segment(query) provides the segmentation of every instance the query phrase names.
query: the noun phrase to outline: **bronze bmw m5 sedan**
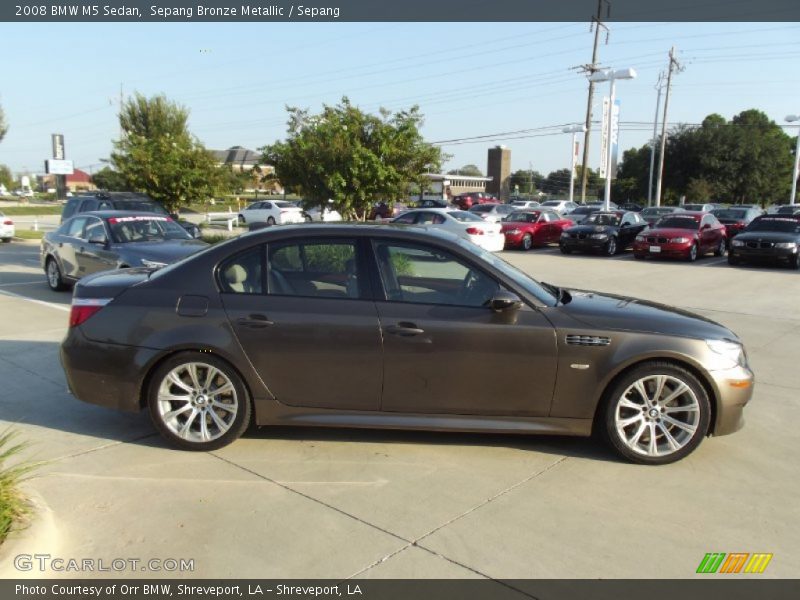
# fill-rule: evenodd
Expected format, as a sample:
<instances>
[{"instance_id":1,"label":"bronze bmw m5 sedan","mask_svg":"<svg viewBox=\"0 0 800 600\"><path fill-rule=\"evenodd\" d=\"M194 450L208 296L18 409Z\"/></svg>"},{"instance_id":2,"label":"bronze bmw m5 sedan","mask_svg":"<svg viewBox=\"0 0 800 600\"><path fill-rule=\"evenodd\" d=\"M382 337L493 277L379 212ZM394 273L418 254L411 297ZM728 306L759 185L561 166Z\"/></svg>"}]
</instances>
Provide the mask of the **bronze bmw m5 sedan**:
<instances>
[{"instance_id":1,"label":"bronze bmw m5 sedan","mask_svg":"<svg viewBox=\"0 0 800 600\"><path fill-rule=\"evenodd\" d=\"M741 427L743 408L752 396L753 378L742 344L733 332L705 318L668 307L626 297L563 289L536 281L475 245L445 232L400 226L307 224L260 230L209 248L159 270L142 268L103 272L80 280L75 288L68 332L60 353L71 391L81 400L129 411L148 409L156 428L173 444L184 449L211 450L236 440L250 424L392 428L586 436L601 431L616 451L631 461L656 465L676 461L693 451L707 435L730 434Z\"/></svg>"}]
</instances>

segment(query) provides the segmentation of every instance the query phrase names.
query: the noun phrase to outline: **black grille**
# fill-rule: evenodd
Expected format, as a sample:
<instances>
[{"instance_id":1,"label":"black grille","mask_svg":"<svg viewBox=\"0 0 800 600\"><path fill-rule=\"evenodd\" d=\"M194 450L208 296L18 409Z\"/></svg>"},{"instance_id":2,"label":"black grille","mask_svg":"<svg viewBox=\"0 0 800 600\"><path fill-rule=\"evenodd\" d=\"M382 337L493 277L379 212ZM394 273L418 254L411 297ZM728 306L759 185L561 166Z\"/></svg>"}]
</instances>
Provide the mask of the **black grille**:
<instances>
[{"instance_id":1,"label":"black grille","mask_svg":"<svg viewBox=\"0 0 800 600\"><path fill-rule=\"evenodd\" d=\"M606 346L610 344L610 338L601 336L582 335L574 334L568 334L566 337L566 343L571 345L588 346Z\"/></svg>"},{"instance_id":2,"label":"black grille","mask_svg":"<svg viewBox=\"0 0 800 600\"><path fill-rule=\"evenodd\" d=\"M662 237L650 236L651 237L647 237L647 242L655 244L655 243L659 243L662 244L667 243L668 239L666 237Z\"/></svg>"},{"instance_id":3,"label":"black grille","mask_svg":"<svg viewBox=\"0 0 800 600\"><path fill-rule=\"evenodd\" d=\"M745 243L747 247L753 249L769 249L774 247L774 242L763 242L749 241Z\"/></svg>"}]
</instances>

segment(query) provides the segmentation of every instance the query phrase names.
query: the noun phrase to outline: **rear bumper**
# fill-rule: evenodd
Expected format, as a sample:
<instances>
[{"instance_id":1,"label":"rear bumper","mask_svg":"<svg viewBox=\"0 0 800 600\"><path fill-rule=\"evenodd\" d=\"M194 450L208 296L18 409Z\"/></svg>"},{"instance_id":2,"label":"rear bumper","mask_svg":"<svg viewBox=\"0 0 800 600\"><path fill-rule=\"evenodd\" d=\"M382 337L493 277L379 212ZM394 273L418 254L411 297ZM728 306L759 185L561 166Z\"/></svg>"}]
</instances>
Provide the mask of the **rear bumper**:
<instances>
[{"instance_id":1,"label":"rear bumper","mask_svg":"<svg viewBox=\"0 0 800 600\"><path fill-rule=\"evenodd\" d=\"M755 382L753 372L748 367L738 367L731 369L709 372L718 400L716 407L716 417L713 426L713 434L717 436L731 434L742 428L744 424L743 409L753 396Z\"/></svg>"},{"instance_id":2,"label":"rear bumper","mask_svg":"<svg viewBox=\"0 0 800 600\"><path fill-rule=\"evenodd\" d=\"M502 251L506 244L506 237L501 234L485 234L483 235L468 235L468 239L472 242L486 250L492 252Z\"/></svg>"},{"instance_id":3,"label":"rear bumper","mask_svg":"<svg viewBox=\"0 0 800 600\"><path fill-rule=\"evenodd\" d=\"M158 355L158 350L136 347L102 343L89 340L82 334L79 326L69 330L60 350L60 357L70 392L81 401L126 411L140 411L141 374L146 372L146 368Z\"/></svg>"}]
</instances>

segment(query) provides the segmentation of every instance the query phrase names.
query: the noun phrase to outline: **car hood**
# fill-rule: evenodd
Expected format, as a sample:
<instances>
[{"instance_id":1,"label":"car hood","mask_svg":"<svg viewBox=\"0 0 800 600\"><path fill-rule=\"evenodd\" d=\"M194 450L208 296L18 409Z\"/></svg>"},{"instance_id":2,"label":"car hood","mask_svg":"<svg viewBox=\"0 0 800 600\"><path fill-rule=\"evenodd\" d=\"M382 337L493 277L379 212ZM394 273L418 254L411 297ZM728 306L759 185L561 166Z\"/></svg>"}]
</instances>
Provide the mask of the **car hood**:
<instances>
[{"instance_id":1,"label":"car hood","mask_svg":"<svg viewBox=\"0 0 800 600\"><path fill-rule=\"evenodd\" d=\"M203 249L209 245L199 240L191 240L173 240L142 242L132 242L114 245L113 249L117 250L121 256L128 258L136 258L169 264Z\"/></svg>"},{"instance_id":2,"label":"car hood","mask_svg":"<svg viewBox=\"0 0 800 600\"><path fill-rule=\"evenodd\" d=\"M800 239L800 234L788 232L770 231L753 231L741 233L736 236L737 240L745 241L752 240L756 241L760 240L774 242L798 242Z\"/></svg>"},{"instance_id":3,"label":"car hood","mask_svg":"<svg viewBox=\"0 0 800 600\"><path fill-rule=\"evenodd\" d=\"M614 226L606 225L582 224L570 227L566 231L570 233L585 233L589 234L594 233L614 233L618 231L618 227Z\"/></svg>"},{"instance_id":4,"label":"car hood","mask_svg":"<svg viewBox=\"0 0 800 600\"><path fill-rule=\"evenodd\" d=\"M582 290L569 290L572 299L562 306L564 312L575 319L595 328L664 334L699 339L726 339L738 341L738 337L727 328L711 320L688 311L653 302L627 297Z\"/></svg>"},{"instance_id":5,"label":"car hood","mask_svg":"<svg viewBox=\"0 0 800 600\"><path fill-rule=\"evenodd\" d=\"M523 221L518 222L516 221L500 221L501 231L505 232L514 229L518 229L531 228L537 224Z\"/></svg>"}]
</instances>

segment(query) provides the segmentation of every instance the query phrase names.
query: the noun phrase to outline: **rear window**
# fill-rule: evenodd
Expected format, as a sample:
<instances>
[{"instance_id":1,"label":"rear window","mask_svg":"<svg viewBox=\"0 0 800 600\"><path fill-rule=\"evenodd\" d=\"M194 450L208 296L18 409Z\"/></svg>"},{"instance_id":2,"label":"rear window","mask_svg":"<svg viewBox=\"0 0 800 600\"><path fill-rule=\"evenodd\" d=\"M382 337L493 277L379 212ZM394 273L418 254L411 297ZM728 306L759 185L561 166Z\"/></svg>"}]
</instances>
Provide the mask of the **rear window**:
<instances>
[{"instance_id":1,"label":"rear window","mask_svg":"<svg viewBox=\"0 0 800 600\"><path fill-rule=\"evenodd\" d=\"M543 203L542 206L558 206L560 205L560 201L547 201Z\"/></svg>"},{"instance_id":2,"label":"rear window","mask_svg":"<svg viewBox=\"0 0 800 600\"><path fill-rule=\"evenodd\" d=\"M451 211L447 214L455 219L461 222L475 221L482 222L482 219L476 215L469 212L463 211Z\"/></svg>"},{"instance_id":3,"label":"rear window","mask_svg":"<svg viewBox=\"0 0 800 600\"><path fill-rule=\"evenodd\" d=\"M494 209L494 205L488 204L482 204L484 205L479 205L474 207L470 209L472 213L473 212L490 212Z\"/></svg>"},{"instance_id":4,"label":"rear window","mask_svg":"<svg viewBox=\"0 0 800 600\"><path fill-rule=\"evenodd\" d=\"M298 208L296 205L290 202L284 201L277 201L273 203L279 208Z\"/></svg>"},{"instance_id":5,"label":"rear window","mask_svg":"<svg viewBox=\"0 0 800 600\"><path fill-rule=\"evenodd\" d=\"M741 219L745 218L747 214L747 210L735 209L718 209L711 212L719 219Z\"/></svg>"}]
</instances>

